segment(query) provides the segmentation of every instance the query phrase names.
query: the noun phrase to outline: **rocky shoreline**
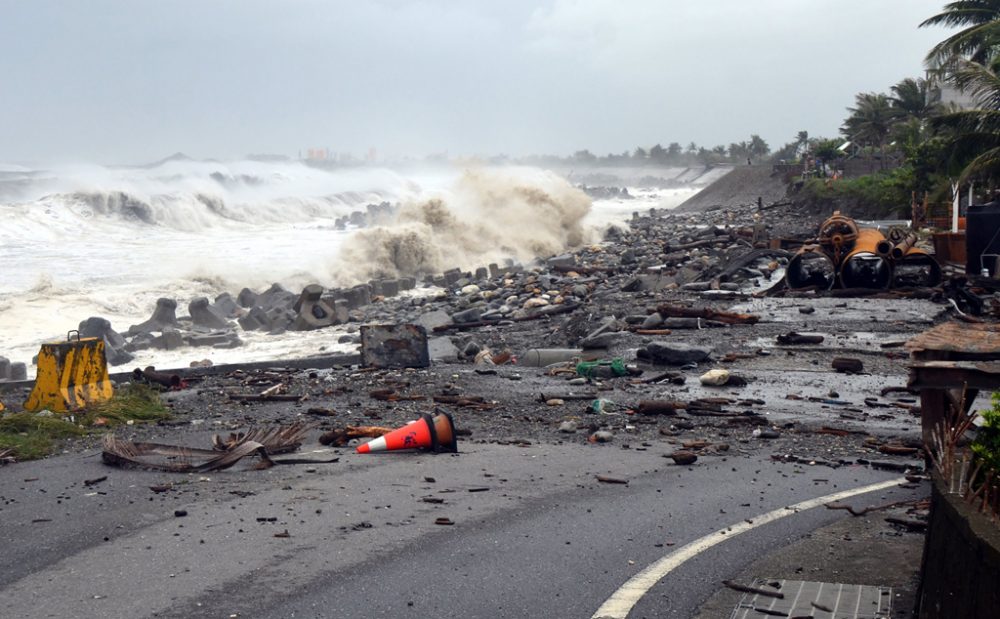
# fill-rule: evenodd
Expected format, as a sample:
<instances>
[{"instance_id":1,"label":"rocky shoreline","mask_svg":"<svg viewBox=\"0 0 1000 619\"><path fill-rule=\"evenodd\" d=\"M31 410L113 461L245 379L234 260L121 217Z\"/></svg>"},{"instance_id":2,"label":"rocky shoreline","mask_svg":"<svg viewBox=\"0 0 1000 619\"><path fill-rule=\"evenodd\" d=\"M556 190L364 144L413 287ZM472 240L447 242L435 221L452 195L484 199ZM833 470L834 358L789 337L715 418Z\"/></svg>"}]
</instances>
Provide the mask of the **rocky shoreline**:
<instances>
[{"instance_id":1,"label":"rocky shoreline","mask_svg":"<svg viewBox=\"0 0 1000 619\"><path fill-rule=\"evenodd\" d=\"M819 220L798 219L772 209L762 223L756 207L695 213L652 212L634 217L626 229L611 228L603 242L524 266L486 266L473 271L452 270L420 283L431 294L399 295L417 286L416 280L382 280L341 291L309 286L298 295L276 285L259 295L249 291L190 302L190 317L176 317L176 303L163 298L150 320L119 335L98 317L82 323L81 333L104 336L112 356L133 346L236 345L239 328L313 328L342 323L348 332L337 338L357 342L359 324L418 324L429 333L430 368L374 371L350 356L316 361L311 369L284 369L281 361L248 370L192 368L182 373L189 388L164 393L176 416L164 424L175 430L229 429L310 418L321 432L342 424L400 424L421 413L462 403L456 418L468 441L611 441L628 447L666 440L708 456L774 447L793 459L818 460L831 466L886 458L882 445L897 445L913 464L918 431L916 398L908 394L886 397L884 389L905 385L905 355L894 347L950 310L926 300L843 299L819 294L806 298L765 298L752 294L779 282L785 257L754 249L754 234L782 238L814 229ZM620 376L602 366L603 376L587 376L575 366L580 359L617 360L629 370ZM862 375L834 371L830 360L847 354L859 359ZM238 398L277 385L286 397L279 402ZM26 385L5 387L4 400L14 411ZM163 427L134 425L125 431L136 436L155 436ZM704 385L698 378L713 368L728 380ZM532 353L557 363L544 368L525 365ZM825 333L800 341L787 339L790 332ZM673 401L674 407L640 407L646 401ZM753 318L734 322L732 314ZM293 366L310 368L308 359Z\"/></svg>"}]
</instances>

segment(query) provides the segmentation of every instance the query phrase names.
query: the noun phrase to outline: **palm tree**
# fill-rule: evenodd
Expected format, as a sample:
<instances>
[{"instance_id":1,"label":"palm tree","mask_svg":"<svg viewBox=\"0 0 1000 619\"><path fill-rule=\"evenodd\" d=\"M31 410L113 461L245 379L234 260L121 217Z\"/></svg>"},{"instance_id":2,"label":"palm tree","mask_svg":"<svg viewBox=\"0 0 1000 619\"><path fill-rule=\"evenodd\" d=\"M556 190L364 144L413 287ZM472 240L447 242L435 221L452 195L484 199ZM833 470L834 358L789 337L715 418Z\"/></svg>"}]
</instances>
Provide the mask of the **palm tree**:
<instances>
[{"instance_id":1,"label":"palm tree","mask_svg":"<svg viewBox=\"0 0 1000 619\"><path fill-rule=\"evenodd\" d=\"M1000 177L1000 58L995 58L988 65L966 60L960 60L952 71L951 78L955 85L971 95L979 109L953 111L942 115L932 121L932 126L939 131L950 131L951 163L961 162L964 167L959 182L964 182L974 176L983 177Z\"/></svg>"},{"instance_id":2,"label":"palm tree","mask_svg":"<svg viewBox=\"0 0 1000 619\"><path fill-rule=\"evenodd\" d=\"M770 148L766 141L756 134L751 134L750 141L748 146L750 155L755 158L763 158L770 154Z\"/></svg>"},{"instance_id":3,"label":"palm tree","mask_svg":"<svg viewBox=\"0 0 1000 619\"><path fill-rule=\"evenodd\" d=\"M893 107L888 96L882 93L858 93L856 97L855 108L847 108L851 115L846 119L841 131L850 140L864 146L877 147L882 155L882 165L884 166L885 147L893 126L899 118L899 111Z\"/></svg>"},{"instance_id":4,"label":"palm tree","mask_svg":"<svg viewBox=\"0 0 1000 619\"><path fill-rule=\"evenodd\" d=\"M939 26L960 27L964 29L935 45L927 55L926 62L933 67L942 67L956 57L964 57L979 63L987 62L997 54L1000 41L1000 0L960 0L946 4L942 12L927 19L919 27Z\"/></svg>"},{"instance_id":5,"label":"palm tree","mask_svg":"<svg viewBox=\"0 0 1000 619\"><path fill-rule=\"evenodd\" d=\"M920 78L906 78L891 87L890 103L903 115L922 121L926 120L938 111L939 106L929 102L929 94L930 86L927 80Z\"/></svg>"}]
</instances>

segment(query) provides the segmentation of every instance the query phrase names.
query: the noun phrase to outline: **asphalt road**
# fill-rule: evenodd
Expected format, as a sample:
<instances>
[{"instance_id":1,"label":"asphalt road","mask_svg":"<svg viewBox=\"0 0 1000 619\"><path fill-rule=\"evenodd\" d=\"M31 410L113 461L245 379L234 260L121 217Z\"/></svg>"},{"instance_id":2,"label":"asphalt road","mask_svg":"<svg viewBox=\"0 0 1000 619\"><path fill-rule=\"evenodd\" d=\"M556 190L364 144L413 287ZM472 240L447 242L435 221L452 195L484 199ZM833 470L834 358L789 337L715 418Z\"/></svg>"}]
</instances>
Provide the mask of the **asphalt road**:
<instances>
[{"instance_id":1,"label":"asphalt road","mask_svg":"<svg viewBox=\"0 0 1000 619\"><path fill-rule=\"evenodd\" d=\"M357 455L344 449L338 464L283 466L264 471L239 470L192 476L108 468L92 453L0 468L0 595L3 617L431 617L590 617L627 579L674 549L723 528L800 501L899 476L862 467L811 468L771 462L765 455L710 457L684 468L663 457L669 445L624 449L619 445L497 446L464 443L461 455L405 454ZM753 530L703 552L667 576L641 599L629 617L688 617L727 578L759 556L845 515L818 507ZM894 489L856 499L871 504L911 497L909 490ZM597 474L628 480L628 484L601 483ZM171 484L171 490L155 494L149 486ZM455 524L435 525L437 518L447 518ZM82 482L106 476L88 487Z\"/></svg>"}]
</instances>

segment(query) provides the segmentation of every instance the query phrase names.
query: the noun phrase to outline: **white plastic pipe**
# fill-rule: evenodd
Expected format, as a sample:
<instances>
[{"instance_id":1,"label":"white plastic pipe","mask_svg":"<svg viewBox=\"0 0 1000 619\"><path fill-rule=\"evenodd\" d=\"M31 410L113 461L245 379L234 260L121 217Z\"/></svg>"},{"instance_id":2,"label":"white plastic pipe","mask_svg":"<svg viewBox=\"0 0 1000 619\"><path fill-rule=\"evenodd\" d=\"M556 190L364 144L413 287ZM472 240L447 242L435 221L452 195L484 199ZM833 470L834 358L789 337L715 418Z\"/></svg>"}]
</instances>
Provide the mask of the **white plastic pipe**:
<instances>
[{"instance_id":1,"label":"white plastic pipe","mask_svg":"<svg viewBox=\"0 0 1000 619\"><path fill-rule=\"evenodd\" d=\"M956 233L958 232L958 227L960 204L960 195L958 183L952 183L953 194L952 225L951 232Z\"/></svg>"}]
</instances>

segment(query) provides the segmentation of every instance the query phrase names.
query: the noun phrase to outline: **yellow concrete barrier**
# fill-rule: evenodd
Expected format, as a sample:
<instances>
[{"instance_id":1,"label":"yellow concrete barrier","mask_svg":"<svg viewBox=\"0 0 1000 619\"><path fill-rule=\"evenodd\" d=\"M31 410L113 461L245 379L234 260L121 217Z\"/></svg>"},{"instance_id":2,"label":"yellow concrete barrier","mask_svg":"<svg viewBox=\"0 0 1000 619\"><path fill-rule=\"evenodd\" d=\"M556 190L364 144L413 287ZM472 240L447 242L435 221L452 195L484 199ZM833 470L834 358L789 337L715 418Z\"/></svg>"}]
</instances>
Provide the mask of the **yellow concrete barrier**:
<instances>
[{"instance_id":1,"label":"yellow concrete barrier","mask_svg":"<svg viewBox=\"0 0 1000 619\"><path fill-rule=\"evenodd\" d=\"M113 388L109 377L102 338L80 338L78 332L70 331L66 342L46 343L41 346L38 358L35 384L23 407L29 411L50 410L54 412L70 412L81 409L90 403L105 401L113 396ZM75 332L76 338L71 338Z\"/></svg>"}]
</instances>

